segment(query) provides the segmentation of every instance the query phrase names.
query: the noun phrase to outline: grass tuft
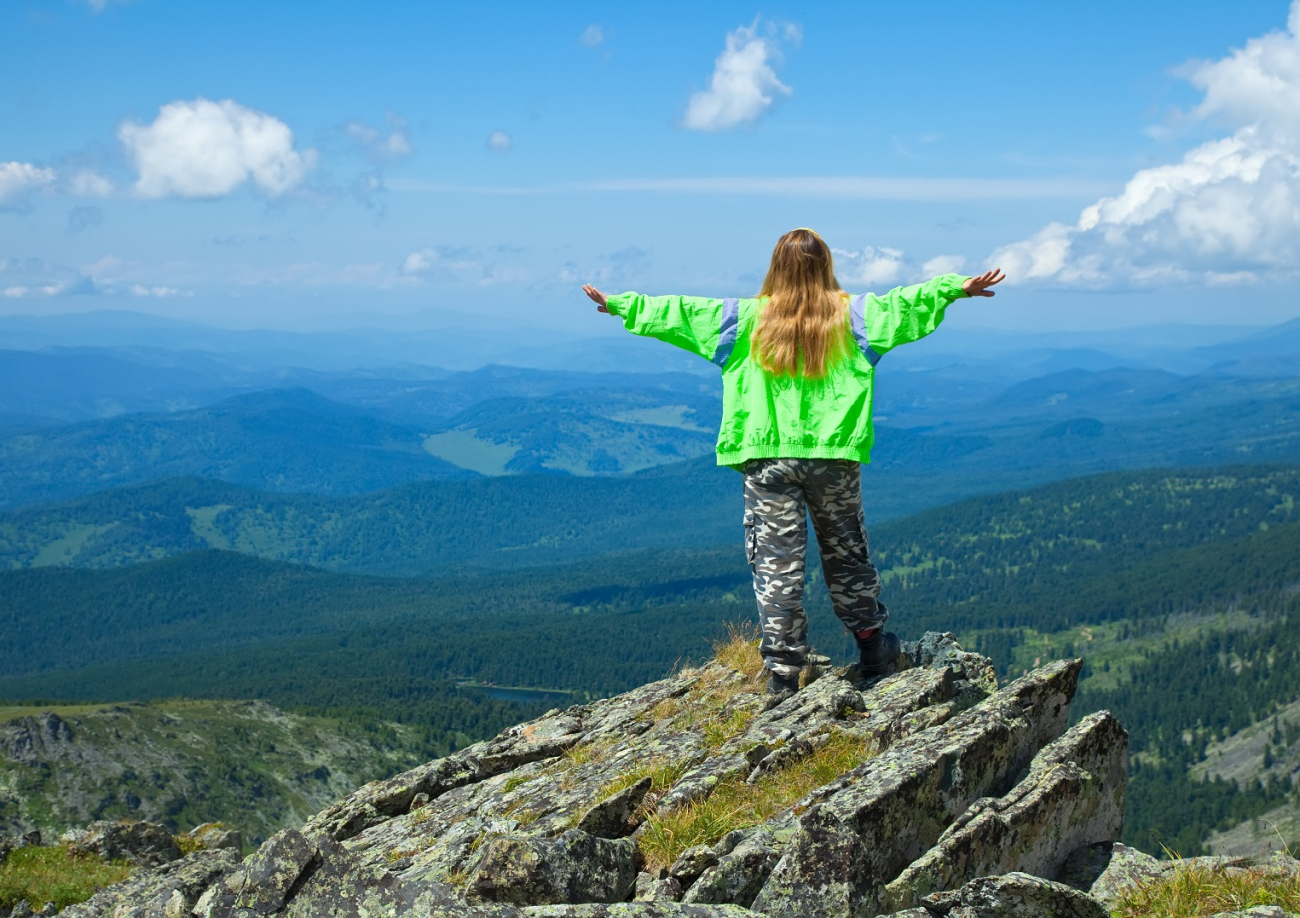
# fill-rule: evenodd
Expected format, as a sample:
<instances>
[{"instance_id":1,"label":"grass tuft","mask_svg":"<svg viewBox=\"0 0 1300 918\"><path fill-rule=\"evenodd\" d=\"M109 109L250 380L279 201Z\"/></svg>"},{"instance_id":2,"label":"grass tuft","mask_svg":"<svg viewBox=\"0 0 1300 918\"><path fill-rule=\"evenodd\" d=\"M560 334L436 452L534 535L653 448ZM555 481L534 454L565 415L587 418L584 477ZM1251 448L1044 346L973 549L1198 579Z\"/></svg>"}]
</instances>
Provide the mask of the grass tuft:
<instances>
[{"instance_id":1,"label":"grass tuft","mask_svg":"<svg viewBox=\"0 0 1300 918\"><path fill-rule=\"evenodd\" d=\"M638 849L648 871L670 866L683 851L694 845L714 844L731 831L756 825L795 803L814 789L828 783L861 763L869 754L867 740L843 734L834 734L825 745L782 769L766 774L751 786L740 777L720 782L708 798L665 812L651 815L638 840Z\"/></svg>"},{"instance_id":2,"label":"grass tuft","mask_svg":"<svg viewBox=\"0 0 1300 918\"><path fill-rule=\"evenodd\" d=\"M111 885L127 879L132 872L131 866L121 862L106 862L94 856L71 855L66 848L29 846L12 851L0 868L0 907L10 908L25 899L36 909L51 901L60 909L88 900L99 887Z\"/></svg>"},{"instance_id":3,"label":"grass tuft","mask_svg":"<svg viewBox=\"0 0 1300 918\"><path fill-rule=\"evenodd\" d=\"M1164 876L1139 883L1123 897L1113 913L1116 918L1204 918L1218 913L1244 911L1257 906L1278 906L1290 913L1300 912L1300 876L1282 873L1265 867L1230 869L1179 866Z\"/></svg>"},{"instance_id":4,"label":"grass tuft","mask_svg":"<svg viewBox=\"0 0 1300 918\"><path fill-rule=\"evenodd\" d=\"M763 673L763 661L759 651L760 635L757 627L749 623L727 623L727 636L713 645L714 658L719 664L742 674L756 682Z\"/></svg>"}]
</instances>

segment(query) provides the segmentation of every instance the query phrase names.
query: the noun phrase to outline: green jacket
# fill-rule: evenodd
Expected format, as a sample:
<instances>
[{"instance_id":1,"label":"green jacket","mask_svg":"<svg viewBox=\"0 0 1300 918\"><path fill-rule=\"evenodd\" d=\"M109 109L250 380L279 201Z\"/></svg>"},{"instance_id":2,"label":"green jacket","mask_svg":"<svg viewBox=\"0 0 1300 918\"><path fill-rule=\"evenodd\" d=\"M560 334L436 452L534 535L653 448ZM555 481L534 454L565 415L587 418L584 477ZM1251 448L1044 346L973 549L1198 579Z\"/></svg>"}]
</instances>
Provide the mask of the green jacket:
<instances>
[{"instance_id":1,"label":"green jacket","mask_svg":"<svg viewBox=\"0 0 1300 918\"><path fill-rule=\"evenodd\" d=\"M711 360L723 370L723 413L717 444L717 464L738 468L754 458L827 458L869 462L873 440L872 401L875 367L881 356L899 345L918 340L936 329L950 303L963 296L964 276L948 274L919 285L897 288L882 296L867 293L849 299L850 322L855 343L848 357L834 365L824 378L776 377L766 372L751 359L750 338L762 308L760 299L719 299L674 296L650 297L630 292L608 298L607 308L633 333L657 338Z\"/></svg>"}]
</instances>

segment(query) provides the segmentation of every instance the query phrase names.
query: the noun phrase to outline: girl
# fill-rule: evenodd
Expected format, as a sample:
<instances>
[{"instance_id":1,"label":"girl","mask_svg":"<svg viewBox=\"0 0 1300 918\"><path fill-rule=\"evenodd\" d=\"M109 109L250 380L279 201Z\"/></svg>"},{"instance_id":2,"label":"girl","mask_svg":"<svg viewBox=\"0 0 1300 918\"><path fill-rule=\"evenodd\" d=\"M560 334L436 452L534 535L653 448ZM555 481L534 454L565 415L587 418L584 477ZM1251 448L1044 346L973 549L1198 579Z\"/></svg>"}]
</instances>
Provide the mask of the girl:
<instances>
[{"instance_id":1,"label":"girl","mask_svg":"<svg viewBox=\"0 0 1300 918\"><path fill-rule=\"evenodd\" d=\"M582 289L603 311L620 317L630 332L655 337L712 360L723 372L723 418L717 444L717 463L738 469L744 476L746 550L753 574L763 636L760 646L772 695L796 692L808 652L802 596L807 542L806 515L811 515L834 611L854 635L860 652L859 671L864 676L882 675L901 652L898 636L882 629L889 613L879 600L880 580L870 559L861 498L860 464L871 461L873 380L877 362L893 347L923 338L939 325L949 304L962 296L991 296L1004 275L996 268L976 278L945 274L920 285L896 288L884 296L844 294L835 276L831 250L816 232L802 227L780 237L757 299L647 297L632 292L609 297L589 284Z\"/></svg>"}]
</instances>

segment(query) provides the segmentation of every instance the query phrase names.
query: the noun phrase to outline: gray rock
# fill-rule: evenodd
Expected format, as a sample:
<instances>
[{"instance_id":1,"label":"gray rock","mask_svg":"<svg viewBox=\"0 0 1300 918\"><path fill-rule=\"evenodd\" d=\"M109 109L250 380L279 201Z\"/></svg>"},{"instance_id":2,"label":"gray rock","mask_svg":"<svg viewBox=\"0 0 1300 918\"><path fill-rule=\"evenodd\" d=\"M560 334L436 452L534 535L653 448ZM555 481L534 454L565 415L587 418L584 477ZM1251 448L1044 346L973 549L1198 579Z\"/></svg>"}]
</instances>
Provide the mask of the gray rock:
<instances>
[{"instance_id":1,"label":"gray rock","mask_svg":"<svg viewBox=\"0 0 1300 918\"><path fill-rule=\"evenodd\" d=\"M797 832L754 901L753 909L777 916L839 915L878 911L882 885L938 840L945 827L979 797L1003 793L1041 748L1064 731L1081 664L1078 660L1051 663L1016 681L938 728L925 730L899 742L845 776L848 785L800 817Z\"/></svg>"},{"instance_id":2,"label":"gray rock","mask_svg":"<svg viewBox=\"0 0 1300 918\"><path fill-rule=\"evenodd\" d=\"M19 901L14 907L10 914L10 918L32 918L33 912L28 902L24 899Z\"/></svg>"},{"instance_id":3,"label":"gray rock","mask_svg":"<svg viewBox=\"0 0 1300 918\"><path fill-rule=\"evenodd\" d=\"M589 809L580 819L576 828L598 837L609 838L618 838L629 834L634 827L633 818L652 786L652 778L646 777Z\"/></svg>"},{"instance_id":4,"label":"gray rock","mask_svg":"<svg viewBox=\"0 0 1300 918\"><path fill-rule=\"evenodd\" d=\"M122 860L142 866L157 866L182 858L182 853L178 844L169 831L161 825L142 821L126 821L118 822L100 821L89 824L85 834L69 846L72 853L98 856L108 860Z\"/></svg>"},{"instance_id":5,"label":"gray rock","mask_svg":"<svg viewBox=\"0 0 1300 918\"><path fill-rule=\"evenodd\" d=\"M1163 875L1170 865L1131 847L1116 842L1091 846L1071 854L1063 866L1060 876L1061 881L1081 890L1085 890L1108 910L1115 909L1124 895L1140 882L1149 881Z\"/></svg>"},{"instance_id":6,"label":"gray rock","mask_svg":"<svg viewBox=\"0 0 1300 918\"><path fill-rule=\"evenodd\" d=\"M301 877L289 903L281 914L286 918L316 918L323 915L332 918L369 918L377 915L424 914L434 906L448 907L463 906L454 889L446 884L430 880L416 881L404 880L390 872L361 867L342 845L325 835L317 843L317 855L305 876Z\"/></svg>"},{"instance_id":7,"label":"gray rock","mask_svg":"<svg viewBox=\"0 0 1300 918\"><path fill-rule=\"evenodd\" d=\"M270 838L237 868L207 890L193 909L196 918L230 918L271 914L283 908L292 890L311 862L319 861L317 846L305 836L295 830L283 830Z\"/></svg>"},{"instance_id":8,"label":"gray rock","mask_svg":"<svg viewBox=\"0 0 1300 918\"><path fill-rule=\"evenodd\" d=\"M521 905L602 902L620 902L633 892L636 875L634 864L636 844L630 839L604 840L577 830L571 830L554 839L515 835L494 838L485 844L485 853L467 884L466 898L470 903L501 902Z\"/></svg>"},{"instance_id":9,"label":"gray rock","mask_svg":"<svg viewBox=\"0 0 1300 918\"><path fill-rule=\"evenodd\" d=\"M979 878L954 891L935 894L927 897L925 907L935 915L967 918L1110 918L1109 914L1101 904L1086 894L1065 885L1024 873L1013 872L1005 875Z\"/></svg>"},{"instance_id":10,"label":"gray rock","mask_svg":"<svg viewBox=\"0 0 1300 918\"><path fill-rule=\"evenodd\" d=\"M769 822L750 832L727 853L720 857L717 865L706 869L686 891L681 900L686 903L703 904L733 903L747 907L751 905L779 859L786 843L793 836L796 826L795 819L787 815L784 819Z\"/></svg>"},{"instance_id":11,"label":"gray rock","mask_svg":"<svg viewBox=\"0 0 1300 918\"><path fill-rule=\"evenodd\" d=\"M535 918L763 918L752 911L733 905L694 905L655 901L609 904L548 905L523 909L521 914Z\"/></svg>"},{"instance_id":12,"label":"gray rock","mask_svg":"<svg viewBox=\"0 0 1300 918\"><path fill-rule=\"evenodd\" d=\"M717 864L719 860L718 855L710 846L698 845L687 849L681 853L668 870L670 876L677 879L683 886L687 886L694 882L704 870Z\"/></svg>"},{"instance_id":13,"label":"gray rock","mask_svg":"<svg viewBox=\"0 0 1300 918\"><path fill-rule=\"evenodd\" d=\"M1291 918L1290 914L1279 906L1255 906L1246 910L1216 913L1209 918Z\"/></svg>"},{"instance_id":14,"label":"gray rock","mask_svg":"<svg viewBox=\"0 0 1300 918\"><path fill-rule=\"evenodd\" d=\"M170 918L183 915L188 916L205 891L238 866L239 858L235 852L227 850L197 852L157 868L139 871L123 882L98 891L86 902L70 906L60 914L65 918Z\"/></svg>"},{"instance_id":15,"label":"gray rock","mask_svg":"<svg viewBox=\"0 0 1300 918\"><path fill-rule=\"evenodd\" d=\"M680 901L682 894L682 884L674 876L657 877L647 873L642 873L637 876L633 900L639 902Z\"/></svg>"},{"instance_id":16,"label":"gray rock","mask_svg":"<svg viewBox=\"0 0 1300 918\"><path fill-rule=\"evenodd\" d=\"M207 823L196 827L182 836L189 839L205 849L212 850L228 849L240 852L243 846L242 834L239 830L229 828L220 823Z\"/></svg>"},{"instance_id":17,"label":"gray rock","mask_svg":"<svg viewBox=\"0 0 1300 918\"><path fill-rule=\"evenodd\" d=\"M1108 711L1090 715L1036 755L1025 778L1003 798L977 801L945 831L936 845L912 863L888 886L884 906L894 909L912 906L929 893L956 888L976 877L1019 871L1045 877L1057 876L1068 854L1087 845L1114 840L1122 831L1127 760L1127 733Z\"/></svg>"}]
</instances>

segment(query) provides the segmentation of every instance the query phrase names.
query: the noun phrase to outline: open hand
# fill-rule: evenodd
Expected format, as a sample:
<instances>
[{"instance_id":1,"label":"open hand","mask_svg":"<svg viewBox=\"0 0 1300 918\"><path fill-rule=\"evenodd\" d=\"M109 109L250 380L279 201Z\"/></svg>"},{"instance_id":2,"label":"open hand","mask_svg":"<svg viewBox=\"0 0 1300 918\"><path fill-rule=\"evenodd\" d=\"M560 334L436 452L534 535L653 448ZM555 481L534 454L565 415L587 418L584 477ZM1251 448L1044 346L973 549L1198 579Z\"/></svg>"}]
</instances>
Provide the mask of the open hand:
<instances>
[{"instance_id":1,"label":"open hand","mask_svg":"<svg viewBox=\"0 0 1300 918\"><path fill-rule=\"evenodd\" d=\"M607 301L607 296L589 283L581 287L588 297L597 304L598 310L600 312L608 314Z\"/></svg>"},{"instance_id":2,"label":"open hand","mask_svg":"<svg viewBox=\"0 0 1300 918\"><path fill-rule=\"evenodd\" d=\"M977 277L970 278L964 282L962 289L969 296L994 297L995 291L988 289L1004 280L1006 276L1001 272L1000 268L995 268Z\"/></svg>"}]
</instances>

